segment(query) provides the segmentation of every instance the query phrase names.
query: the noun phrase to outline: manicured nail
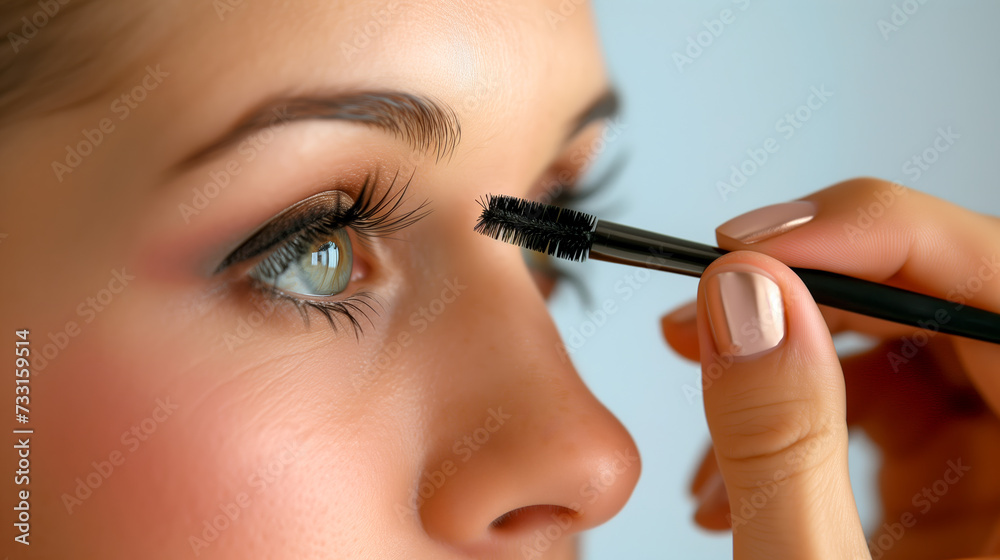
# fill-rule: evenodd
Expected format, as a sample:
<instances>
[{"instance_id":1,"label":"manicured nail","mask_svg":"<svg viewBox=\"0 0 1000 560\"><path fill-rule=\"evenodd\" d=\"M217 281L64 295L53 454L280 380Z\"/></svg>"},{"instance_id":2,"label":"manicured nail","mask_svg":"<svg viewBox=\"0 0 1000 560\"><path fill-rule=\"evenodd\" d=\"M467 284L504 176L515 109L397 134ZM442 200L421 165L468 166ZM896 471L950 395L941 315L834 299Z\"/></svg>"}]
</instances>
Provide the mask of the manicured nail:
<instances>
[{"instance_id":1,"label":"manicured nail","mask_svg":"<svg viewBox=\"0 0 1000 560\"><path fill-rule=\"evenodd\" d=\"M794 201L760 208L736 217L719 226L716 231L720 235L744 244L750 244L771 238L796 228L812 220L816 214L816 207L814 203L807 201Z\"/></svg>"},{"instance_id":2,"label":"manicured nail","mask_svg":"<svg viewBox=\"0 0 1000 560\"><path fill-rule=\"evenodd\" d=\"M706 281L706 300L712 333L719 351L741 357L757 355L777 347L785 336L784 309L780 288L775 282L761 274L745 271L726 271L715 274Z\"/></svg>"},{"instance_id":3,"label":"manicured nail","mask_svg":"<svg viewBox=\"0 0 1000 560\"><path fill-rule=\"evenodd\" d=\"M687 323L695 320L697 315L697 302L691 302L676 309L669 314L670 320L675 323Z\"/></svg>"},{"instance_id":4,"label":"manicured nail","mask_svg":"<svg viewBox=\"0 0 1000 560\"><path fill-rule=\"evenodd\" d=\"M708 513L718 511L724 507L728 507L729 502L726 488L721 473L715 472L706 482L696 497L698 505L696 515L701 512Z\"/></svg>"}]
</instances>

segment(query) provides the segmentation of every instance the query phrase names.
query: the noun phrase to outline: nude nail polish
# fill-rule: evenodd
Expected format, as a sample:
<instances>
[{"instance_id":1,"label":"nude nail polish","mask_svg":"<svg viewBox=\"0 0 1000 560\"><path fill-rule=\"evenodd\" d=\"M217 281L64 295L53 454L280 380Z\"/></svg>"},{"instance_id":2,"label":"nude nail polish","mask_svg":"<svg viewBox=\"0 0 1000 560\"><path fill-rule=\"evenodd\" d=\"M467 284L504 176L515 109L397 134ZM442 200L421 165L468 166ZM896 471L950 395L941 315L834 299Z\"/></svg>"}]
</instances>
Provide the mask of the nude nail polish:
<instances>
[{"instance_id":1,"label":"nude nail polish","mask_svg":"<svg viewBox=\"0 0 1000 560\"><path fill-rule=\"evenodd\" d=\"M771 238L796 228L812 220L816 214L816 206L810 201L794 201L760 208L736 217L719 226L716 231L720 235L744 244L751 244Z\"/></svg>"},{"instance_id":2,"label":"nude nail polish","mask_svg":"<svg viewBox=\"0 0 1000 560\"><path fill-rule=\"evenodd\" d=\"M753 356L775 349L783 340L785 335L784 308L780 289L774 281L761 274L745 271L725 271L714 275L706 281L706 300L711 328L718 351L741 357Z\"/></svg>"}]
</instances>

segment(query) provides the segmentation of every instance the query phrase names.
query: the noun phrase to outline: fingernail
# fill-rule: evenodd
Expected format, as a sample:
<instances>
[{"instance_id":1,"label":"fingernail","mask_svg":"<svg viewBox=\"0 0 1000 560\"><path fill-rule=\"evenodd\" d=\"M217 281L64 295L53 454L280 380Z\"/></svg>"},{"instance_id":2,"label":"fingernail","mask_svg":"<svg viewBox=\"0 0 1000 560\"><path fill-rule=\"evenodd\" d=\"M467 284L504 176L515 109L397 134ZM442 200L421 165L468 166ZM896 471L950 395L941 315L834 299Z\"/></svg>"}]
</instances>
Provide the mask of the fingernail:
<instances>
[{"instance_id":1,"label":"fingernail","mask_svg":"<svg viewBox=\"0 0 1000 560\"><path fill-rule=\"evenodd\" d=\"M697 512L713 512L728 506L729 501L727 491L721 473L716 472L708 479L696 497L698 505Z\"/></svg>"},{"instance_id":2,"label":"fingernail","mask_svg":"<svg viewBox=\"0 0 1000 560\"><path fill-rule=\"evenodd\" d=\"M789 231L811 221L816 215L816 205L809 201L794 201L760 208L736 217L728 221L717 228L717 233L741 243L750 244L765 240Z\"/></svg>"},{"instance_id":3,"label":"fingernail","mask_svg":"<svg viewBox=\"0 0 1000 560\"><path fill-rule=\"evenodd\" d=\"M706 281L706 300L712 333L719 351L736 356L753 356L773 349L781 343L785 335L784 308L780 289L774 281L761 274L747 271L726 271L715 274Z\"/></svg>"},{"instance_id":4,"label":"fingernail","mask_svg":"<svg viewBox=\"0 0 1000 560\"><path fill-rule=\"evenodd\" d=\"M696 302L691 302L672 311L669 315L670 320L676 323L687 323L695 320L697 313L697 306Z\"/></svg>"}]
</instances>

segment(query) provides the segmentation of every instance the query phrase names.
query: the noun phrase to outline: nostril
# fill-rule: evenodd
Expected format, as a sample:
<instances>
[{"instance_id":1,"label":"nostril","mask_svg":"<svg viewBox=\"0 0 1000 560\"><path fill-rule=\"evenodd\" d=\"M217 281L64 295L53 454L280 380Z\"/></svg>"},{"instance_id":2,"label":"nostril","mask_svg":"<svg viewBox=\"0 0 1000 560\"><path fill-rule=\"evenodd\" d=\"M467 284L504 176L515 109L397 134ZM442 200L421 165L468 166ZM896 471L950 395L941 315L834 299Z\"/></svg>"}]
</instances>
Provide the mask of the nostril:
<instances>
[{"instance_id":1,"label":"nostril","mask_svg":"<svg viewBox=\"0 0 1000 560\"><path fill-rule=\"evenodd\" d=\"M565 529L579 516L578 512L566 507L554 505L535 505L515 509L507 512L495 519L490 525L491 530L507 533L518 532L526 528L533 529L554 523Z\"/></svg>"}]
</instances>

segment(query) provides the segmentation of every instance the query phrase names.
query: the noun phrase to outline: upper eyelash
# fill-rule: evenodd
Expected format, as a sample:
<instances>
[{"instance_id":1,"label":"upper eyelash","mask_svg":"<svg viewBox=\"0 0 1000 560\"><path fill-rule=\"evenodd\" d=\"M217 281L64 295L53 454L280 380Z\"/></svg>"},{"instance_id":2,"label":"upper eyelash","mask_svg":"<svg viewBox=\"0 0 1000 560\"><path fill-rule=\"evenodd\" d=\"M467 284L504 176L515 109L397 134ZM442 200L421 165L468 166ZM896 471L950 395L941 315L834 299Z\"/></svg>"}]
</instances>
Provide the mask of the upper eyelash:
<instances>
[{"instance_id":1,"label":"upper eyelash","mask_svg":"<svg viewBox=\"0 0 1000 560\"><path fill-rule=\"evenodd\" d=\"M595 195L602 192L617 180L627 165L629 153L620 151L614 158L608 167L598 176L589 180L587 185L571 188L564 184L560 183L556 185L557 194L546 203L550 205L572 208Z\"/></svg>"},{"instance_id":2,"label":"upper eyelash","mask_svg":"<svg viewBox=\"0 0 1000 560\"><path fill-rule=\"evenodd\" d=\"M398 170L384 194L376 198L375 191L379 181L378 171L367 176L353 204L345 210L322 209L318 214L305 208L302 216L296 216L295 227L287 228L276 236L270 236L258 243L256 238L269 232L267 226L244 243L220 264L218 271L266 252L266 256L250 270L261 271L274 279L286 271L303 249L318 239L339 229L349 227L363 238L386 237L411 225L429 214L428 200L405 212L399 211L413 177L412 174L401 187L395 188L399 175ZM325 317L335 332L338 327L333 315L344 318L353 329L357 338L363 333L362 317L374 325L369 313L379 314L382 303L372 292L359 292L341 300L302 299L277 288L274 284L252 279L253 283L262 293L294 304L308 327L310 309L316 310ZM279 214L295 213L308 199Z\"/></svg>"},{"instance_id":3,"label":"upper eyelash","mask_svg":"<svg viewBox=\"0 0 1000 560\"><path fill-rule=\"evenodd\" d=\"M570 208L576 208L586 200L610 187L619 177L624 170L628 160L628 152L619 152L614 158L607 169L598 176L589 180L588 184L572 188L568 185L560 182L555 185L555 194L546 203L555 206ZM585 307L589 308L593 306L594 298L589 286L584 280L582 275L574 270L568 270L559 265L550 263L549 270L542 272L551 276L554 280L566 282L577 294Z\"/></svg>"},{"instance_id":4,"label":"upper eyelash","mask_svg":"<svg viewBox=\"0 0 1000 560\"><path fill-rule=\"evenodd\" d=\"M303 225L299 230L286 239L254 268L267 272L269 276L276 277L285 272L290 265L299 255L302 249L322 237L342 228L349 227L360 236L368 238L388 236L409 226L426 216L431 211L426 209L429 202L425 201L413 209L396 215L412 179L412 175L402 187L395 189L395 185L399 176L397 172L385 193L376 201L374 197L375 187L378 183L378 173L368 175L353 205L341 213L328 213Z\"/></svg>"}]
</instances>

